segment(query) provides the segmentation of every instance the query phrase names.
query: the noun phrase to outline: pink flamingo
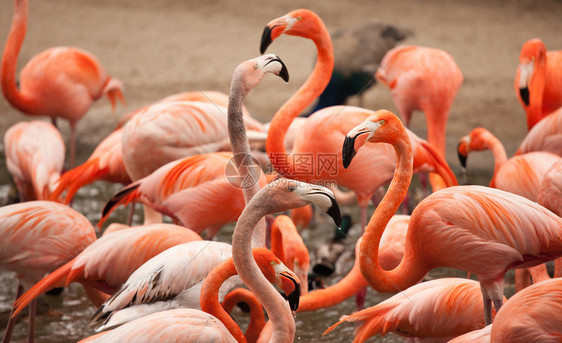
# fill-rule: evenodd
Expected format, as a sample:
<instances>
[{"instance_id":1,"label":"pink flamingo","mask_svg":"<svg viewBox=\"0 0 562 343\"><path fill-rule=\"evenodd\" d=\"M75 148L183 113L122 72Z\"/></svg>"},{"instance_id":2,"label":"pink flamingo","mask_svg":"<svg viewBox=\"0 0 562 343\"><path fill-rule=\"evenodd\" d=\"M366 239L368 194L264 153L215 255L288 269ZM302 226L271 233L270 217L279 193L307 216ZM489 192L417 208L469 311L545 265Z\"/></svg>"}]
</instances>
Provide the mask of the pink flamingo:
<instances>
[{"instance_id":1,"label":"pink flamingo","mask_svg":"<svg viewBox=\"0 0 562 343\"><path fill-rule=\"evenodd\" d=\"M301 293L304 294L308 293L308 272L310 268L310 259L308 250L291 218L285 215L278 215L275 219L271 227L271 250L286 266L296 274L301 284Z\"/></svg>"},{"instance_id":2,"label":"pink flamingo","mask_svg":"<svg viewBox=\"0 0 562 343\"><path fill-rule=\"evenodd\" d=\"M92 342L96 341L111 342L120 342L124 340L145 341L166 340L176 340L181 337L181 341L190 342L246 342L246 339L235 322L221 306L218 300L219 289L226 280L237 273L231 257L214 267L205 280L200 299L201 305L207 312L190 308L173 309L150 314L127 323L113 330L104 332L90 337L80 342ZM269 250L262 248L256 248L251 252L258 262L260 271L269 282L274 283L291 294L299 291L298 282L295 275L274 256ZM169 328L169 322L173 323L173 329Z\"/></svg>"},{"instance_id":3,"label":"pink flamingo","mask_svg":"<svg viewBox=\"0 0 562 343\"><path fill-rule=\"evenodd\" d=\"M64 162L65 147L63 139L57 129L49 123L38 121L16 123L6 131L4 138L4 145L8 170L13 177L19 193L20 201L39 200L48 200L55 189L55 185L59 178L63 168ZM58 198L53 196L54 200Z\"/></svg>"},{"instance_id":4,"label":"pink flamingo","mask_svg":"<svg viewBox=\"0 0 562 343\"><path fill-rule=\"evenodd\" d=\"M254 228L260 219L266 215L304 206L310 203L314 203L329 214L337 225L341 225L341 216L332 192L327 188L287 179L277 179L262 189L252 198L240 216L235 228L232 242L233 260L241 280L246 284L264 306L272 324L272 342L292 342L295 334L295 324L289 307L279 294L267 281L260 271L252 255L250 243Z\"/></svg>"},{"instance_id":5,"label":"pink flamingo","mask_svg":"<svg viewBox=\"0 0 562 343\"><path fill-rule=\"evenodd\" d=\"M123 129L117 129L104 139L96 148L86 162L64 173L60 178L52 195L53 198L58 198L66 189L65 203L69 204L75 194L81 187L99 180L115 183L130 184L131 180L125 169L122 152L122 139Z\"/></svg>"},{"instance_id":6,"label":"pink flamingo","mask_svg":"<svg viewBox=\"0 0 562 343\"><path fill-rule=\"evenodd\" d=\"M562 217L562 159L559 159L544 175L539 191L537 202L558 215Z\"/></svg>"},{"instance_id":7,"label":"pink flamingo","mask_svg":"<svg viewBox=\"0 0 562 343\"><path fill-rule=\"evenodd\" d=\"M454 339L447 341L450 343L490 343L490 337L492 326L492 324L490 324L481 329L471 331L464 334L456 337Z\"/></svg>"},{"instance_id":8,"label":"pink flamingo","mask_svg":"<svg viewBox=\"0 0 562 343\"><path fill-rule=\"evenodd\" d=\"M36 116L48 116L52 118L54 124L57 117L61 117L69 121L71 134L70 143L70 167L74 166L76 139L76 124L86 113L93 102L104 95L108 97L113 108L118 98L123 102L122 86L120 81L110 78L96 58L88 52L77 48L69 47L61 47L51 48L40 53L34 57L25 65L20 74L19 87L16 78L16 69L17 59L24 39L27 26L28 10L27 0L14 0L15 9L11 29L4 50L1 67L2 89L4 96L12 106L26 114Z\"/></svg>"},{"instance_id":9,"label":"pink flamingo","mask_svg":"<svg viewBox=\"0 0 562 343\"><path fill-rule=\"evenodd\" d=\"M515 78L515 90L518 100L526 112L528 130L530 130L548 114L562 106L562 51L547 51L543 42L539 38L534 38L523 44L519 58L519 64Z\"/></svg>"},{"instance_id":10,"label":"pink flamingo","mask_svg":"<svg viewBox=\"0 0 562 343\"><path fill-rule=\"evenodd\" d=\"M546 116L531 129L529 131L527 135L520 145L515 155L523 154L534 151L543 151L550 152L562 157L562 107Z\"/></svg>"},{"instance_id":11,"label":"pink flamingo","mask_svg":"<svg viewBox=\"0 0 562 343\"><path fill-rule=\"evenodd\" d=\"M562 327L559 325L562 320L562 303L559 301L562 296L562 279L556 278L535 284L517 293L511 298L506 303L497 314L491 329L490 342L508 342L512 343L523 342L559 342L562 335Z\"/></svg>"},{"instance_id":12,"label":"pink flamingo","mask_svg":"<svg viewBox=\"0 0 562 343\"><path fill-rule=\"evenodd\" d=\"M479 283L475 280L456 278L442 278L417 284L370 308L345 316L338 322L324 332L325 335L330 332L343 322L359 322L353 342L362 342L375 335L379 334L384 335L391 332L407 337L448 339L485 326L483 317L484 313Z\"/></svg>"},{"instance_id":13,"label":"pink flamingo","mask_svg":"<svg viewBox=\"0 0 562 343\"><path fill-rule=\"evenodd\" d=\"M379 291L389 291L404 290L420 280L430 269L437 267L451 267L468 271L478 277L482 289L486 325L491 322L491 300L498 311L503 302L503 276L508 269L531 267L562 256L562 219L543 207L521 196L495 189L479 186L461 186L446 188L432 194L420 202L412 214L406 239L404 257L397 267L389 271L382 269L378 261L379 242L387 223L396 211L410 184L412 175L412 152L407 133L399 119L389 111L380 110L349 132L343 147L343 166L349 166L356 152L355 143L360 146L368 142L383 142L391 145L395 149L398 161L396 173L385 196L373 214L361 241L359 259L361 271L371 286Z\"/></svg>"},{"instance_id":14,"label":"pink flamingo","mask_svg":"<svg viewBox=\"0 0 562 343\"><path fill-rule=\"evenodd\" d=\"M31 201L0 207L0 269L16 272L18 279L16 299L23 293L24 285L37 282L46 274L54 270L72 259L96 239L95 233L91 224L84 216L67 206L49 201ZM30 303L29 332L29 341L33 341L36 301ZM3 339L3 343L9 343L14 323L15 309L14 305Z\"/></svg>"},{"instance_id":15,"label":"pink flamingo","mask_svg":"<svg viewBox=\"0 0 562 343\"><path fill-rule=\"evenodd\" d=\"M531 152L508 159L503 145L494 135L484 128L479 127L474 129L467 135L460 139L458 145L458 154L462 167L466 168L466 162L469 152L476 151L491 150L495 159L494 172L491 180L489 186L520 195L536 202L538 198L538 191L545 173L549 170L552 165L560 159L560 157L551 153L539 151L535 152Z\"/></svg>"},{"instance_id":16,"label":"pink flamingo","mask_svg":"<svg viewBox=\"0 0 562 343\"><path fill-rule=\"evenodd\" d=\"M154 224L145 226L132 227L108 234L104 233L102 237L91 244L73 259L46 276L20 297L16 301L14 305L14 316L40 295L53 288L67 286L74 282L79 282L84 286L86 293L96 306L100 306L109 296L117 291L121 285L125 283L132 273L147 261L167 249L177 245L193 241L200 241L201 237L189 229L169 224Z\"/></svg>"},{"instance_id":17,"label":"pink flamingo","mask_svg":"<svg viewBox=\"0 0 562 343\"><path fill-rule=\"evenodd\" d=\"M445 159L446 147L446 126L451 106L458 91L463 81L462 73L451 56L443 50L432 48L416 46L399 46L388 51L384 57L376 74L376 78L390 88L394 102L402 116L406 126L408 128L413 111L420 110L424 112L427 124L428 140Z\"/></svg>"},{"instance_id":18,"label":"pink flamingo","mask_svg":"<svg viewBox=\"0 0 562 343\"><path fill-rule=\"evenodd\" d=\"M266 142L266 150L275 169L286 177L297 178L307 181L323 181L336 180L338 184L355 192L361 211L361 225L363 229L367 219L367 206L377 189L392 178L396 162L392 149L384 145L368 145L372 153L362 152L361 163L346 170L342 168L339 149L345 137L345 133L354 126L366 119L372 112L363 108L338 106L328 107L312 114L300 128L291 154L287 153L284 144L286 133L293 120L320 95L328 83L331 76L334 64L331 38L323 22L313 11L300 9L269 22L264 31L261 44L261 52L265 50L271 42L282 34L294 35L310 39L317 45L318 57L314 70L307 80L295 94L278 110L270 124L269 133ZM415 171L435 171L441 174L447 185L456 185L456 180L448 165L434 148L410 132L415 149ZM364 172L377 164L377 173Z\"/></svg>"}]
</instances>

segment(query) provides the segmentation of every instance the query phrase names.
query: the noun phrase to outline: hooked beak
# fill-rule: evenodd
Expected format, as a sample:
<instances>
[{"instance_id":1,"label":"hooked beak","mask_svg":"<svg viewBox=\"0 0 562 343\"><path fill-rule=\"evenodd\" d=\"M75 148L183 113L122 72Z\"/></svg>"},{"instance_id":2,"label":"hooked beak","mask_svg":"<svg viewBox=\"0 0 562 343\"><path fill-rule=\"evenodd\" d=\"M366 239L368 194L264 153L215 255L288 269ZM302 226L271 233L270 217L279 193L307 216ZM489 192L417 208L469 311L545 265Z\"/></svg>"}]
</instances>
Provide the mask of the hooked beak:
<instances>
[{"instance_id":1,"label":"hooked beak","mask_svg":"<svg viewBox=\"0 0 562 343\"><path fill-rule=\"evenodd\" d=\"M272 31L275 27L274 25L271 29L269 26L266 26L263 31L261 40L260 49L260 53L263 54L271 43L272 43L272 39L271 35Z\"/></svg>"},{"instance_id":2,"label":"hooked beak","mask_svg":"<svg viewBox=\"0 0 562 343\"><path fill-rule=\"evenodd\" d=\"M528 87L523 87L525 88L519 88L520 95L522 100L526 106L529 106L529 91Z\"/></svg>"},{"instance_id":3,"label":"hooked beak","mask_svg":"<svg viewBox=\"0 0 562 343\"><path fill-rule=\"evenodd\" d=\"M355 141L360 135L369 133L370 131L363 129L358 132L358 133L351 137L349 135L345 137L342 150L342 160L344 168L347 169L357 152L355 149Z\"/></svg>"},{"instance_id":4,"label":"hooked beak","mask_svg":"<svg viewBox=\"0 0 562 343\"><path fill-rule=\"evenodd\" d=\"M460 164L461 164L462 168L466 168L467 155L461 153L461 145L465 142L461 141L460 141L457 146L457 152Z\"/></svg>"},{"instance_id":5,"label":"hooked beak","mask_svg":"<svg viewBox=\"0 0 562 343\"><path fill-rule=\"evenodd\" d=\"M282 78L285 82L288 82L289 80L289 76L288 71L285 65L282 60L278 57L268 61L266 65L267 65L273 62L278 62L282 65L281 69L277 75Z\"/></svg>"},{"instance_id":6,"label":"hooked beak","mask_svg":"<svg viewBox=\"0 0 562 343\"><path fill-rule=\"evenodd\" d=\"M300 284L296 279L296 278L291 275L287 272L283 272L279 274L281 275L283 287L284 294L285 292L284 299L288 300L291 311L295 311L298 309L301 291Z\"/></svg>"},{"instance_id":7,"label":"hooked beak","mask_svg":"<svg viewBox=\"0 0 562 343\"><path fill-rule=\"evenodd\" d=\"M341 222L342 222L340 210L335 198L331 197L330 198L332 204L331 206L326 212L333 220L335 224L339 227L341 227Z\"/></svg>"}]
</instances>

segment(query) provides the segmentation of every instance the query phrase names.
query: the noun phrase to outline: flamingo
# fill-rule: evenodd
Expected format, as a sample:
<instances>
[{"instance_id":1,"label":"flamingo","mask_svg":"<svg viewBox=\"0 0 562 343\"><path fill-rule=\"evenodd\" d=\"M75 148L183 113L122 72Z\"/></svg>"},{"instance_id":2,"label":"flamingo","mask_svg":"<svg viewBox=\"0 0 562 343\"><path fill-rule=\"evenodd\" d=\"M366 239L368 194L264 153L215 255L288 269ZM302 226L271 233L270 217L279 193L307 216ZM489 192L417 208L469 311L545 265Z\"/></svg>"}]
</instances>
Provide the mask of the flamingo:
<instances>
[{"instance_id":1,"label":"flamingo","mask_svg":"<svg viewBox=\"0 0 562 343\"><path fill-rule=\"evenodd\" d=\"M355 165L346 171L342 168L339 150L347 131L367 118L371 112L362 108L347 106L332 106L312 114L300 128L291 154L287 153L284 144L286 133L293 120L297 116L320 95L328 83L334 64L331 40L323 21L313 12L306 9L299 9L271 21L265 27L261 43L261 52L265 50L271 42L282 34L294 35L310 39L315 43L318 51L318 59L312 74L296 93L278 110L270 124L269 132L266 142L266 150L275 169L285 177L298 178L305 181L325 181L336 180L337 184L355 192L361 211L361 227L364 228L367 220L367 207L376 190L391 179L395 166L395 158L391 149L384 145L370 145L371 153L363 153L365 165ZM410 132L415 148L415 171L437 171L449 186L456 184L456 179L447 164L435 149ZM366 169L373 165L378 165L377 173L365 173ZM373 160L368 163L365 158Z\"/></svg>"},{"instance_id":2,"label":"flamingo","mask_svg":"<svg viewBox=\"0 0 562 343\"><path fill-rule=\"evenodd\" d=\"M218 300L219 289L223 283L237 272L233 263L232 258L228 258L213 268L205 279L200 298L201 306L206 312L190 308L173 309L150 314L127 323L113 330L100 333L80 342L93 342L97 341L112 342L134 341L139 342L152 342L156 340L190 342L246 342L246 339L235 322L221 306ZM299 285L295 275L285 266L268 250L264 248L256 248L251 252L258 262L260 271L269 282L274 283L287 292L290 299L298 299L299 291ZM167 323L173 323L173 329L169 328Z\"/></svg>"},{"instance_id":3,"label":"flamingo","mask_svg":"<svg viewBox=\"0 0 562 343\"><path fill-rule=\"evenodd\" d=\"M530 130L518 148L515 155L523 154L534 151L543 151L550 152L562 157L562 107L551 113L545 117Z\"/></svg>"},{"instance_id":4,"label":"flamingo","mask_svg":"<svg viewBox=\"0 0 562 343\"><path fill-rule=\"evenodd\" d=\"M122 139L123 129L117 129L104 139L96 148L86 162L64 173L57 182L56 188L52 194L52 198L59 198L66 189L67 191L64 202L68 205L75 194L81 187L99 180L115 183L130 184L131 180L125 169L122 152Z\"/></svg>"},{"instance_id":5,"label":"flamingo","mask_svg":"<svg viewBox=\"0 0 562 343\"><path fill-rule=\"evenodd\" d=\"M451 56L446 52L440 49L417 46L400 46L390 50L384 57L376 74L376 78L391 89L393 100L402 116L407 128L409 125L413 111L420 110L424 112L427 124L428 140L445 159L446 148L446 126L451 106L458 91L463 81L462 73Z\"/></svg>"},{"instance_id":6,"label":"flamingo","mask_svg":"<svg viewBox=\"0 0 562 343\"><path fill-rule=\"evenodd\" d=\"M562 320L562 303L559 301L562 296L562 279L556 278L535 284L517 293L511 298L506 303L497 314L491 329L491 342L559 342L562 335L562 327L559 325Z\"/></svg>"},{"instance_id":7,"label":"flamingo","mask_svg":"<svg viewBox=\"0 0 562 343\"><path fill-rule=\"evenodd\" d=\"M508 269L531 267L562 256L562 219L543 207L523 197L496 189L479 186L461 186L446 188L432 194L420 202L411 216L406 239L404 257L397 267L388 271L382 269L378 261L379 242L386 225L407 192L412 176L412 152L407 133L399 119L392 113L386 110L379 110L347 134L343 149L344 167L348 167L356 153L355 144L362 145L366 142L383 142L391 145L395 149L398 161L396 173L385 196L373 214L362 238L359 257L361 272L372 287L379 291L389 291L404 290L420 280L431 269L437 267L450 267L465 270L477 276L482 289L486 324L491 323L491 301L498 311L503 302L503 276Z\"/></svg>"},{"instance_id":8,"label":"flamingo","mask_svg":"<svg viewBox=\"0 0 562 343\"><path fill-rule=\"evenodd\" d=\"M18 190L20 201L37 200L48 200L55 189L56 182L59 178L63 168L64 162L65 147L64 142L58 130L51 124L39 121L31 121L16 123L6 131L4 138L4 145L8 170L13 177Z\"/></svg>"},{"instance_id":9,"label":"flamingo","mask_svg":"<svg viewBox=\"0 0 562 343\"><path fill-rule=\"evenodd\" d=\"M448 341L450 343L490 343L490 335L492 327L492 324L490 324L481 329L474 330L466 333L462 335L458 336L453 339Z\"/></svg>"},{"instance_id":10,"label":"flamingo","mask_svg":"<svg viewBox=\"0 0 562 343\"><path fill-rule=\"evenodd\" d=\"M515 91L518 99L521 105L526 111L528 131L530 130L548 114L553 111L562 106L562 51L547 51L543 42L539 38L534 38L524 43L521 50L519 58L519 64L515 78Z\"/></svg>"},{"instance_id":11,"label":"flamingo","mask_svg":"<svg viewBox=\"0 0 562 343\"><path fill-rule=\"evenodd\" d=\"M19 53L24 39L27 26L28 10L27 0L14 0L14 14L10 31L4 50L1 67L2 89L4 96L11 105L23 113L34 116L49 116L56 124L56 118L60 117L69 121L71 134L70 143L70 167L74 166L76 143L76 124L86 113L94 101L103 96L107 96L114 109L117 98L124 102L121 82L108 76L98 60L89 52L73 47L57 47L48 49L35 56L25 65L20 74L19 87L16 78L16 66Z\"/></svg>"},{"instance_id":12,"label":"flamingo","mask_svg":"<svg viewBox=\"0 0 562 343\"><path fill-rule=\"evenodd\" d=\"M67 206L53 202L37 200L0 207L0 269L17 273L18 283L16 299L23 293L24 286L39 281L45 274L54 270L75 257L97 238L91 224L84 216ZM36 301L30 303L29 334L29 341L33 341ZM10 341L13 326L15 322L14 315L10 317L2 342L6 343ZM12 307L13 314L16 308Z\"/></svg>"},{"instance_id":13,"label":"flamingo","mask_svg":"<svg viewBox=\"0 0 562 343\"><path fill-rule=\"evenodd\" d=\"M275 219L271 227L271 250L286 266L296 274L301 284L301 293L305 295L308 291L308 271L310 267L310 259L308 250L291 218L285 215L278 215Z\"/></svg>"},{"instance_id":14,"label":"flamingo","mask_svg":"<svg viewBox=\"0 0 562 343\"><path fill-rule=\"evenodd\" d=\"M272 324L272 342L292 342L295 334L295 324L289 306L261 273L253 257L250 243L254 228L261 218L268 214L279 212L313 203L329 214L337 225L341 225L341 215L333 194L330 190L324 187L287 179L281 178L271 182L268 186L261 189L249 202L240 216L234 230L232 242L232 248L234 264L242 281L246 284L264 306Z\"/></svg>"},{"instance_id":15,"label":"flamingo","mask_svg":"<svg viewBox=\"0 0 562 343\"><path fill-rule=\"evenodd\" d=\"M501 142L489 131L481 127L474 129L467 135L460 139L458 145L458 155L462 166L466 169L466 162L469 152L476 151L491 150L494 156L495 162L493 176L489 186L520 195L536 202L538 198L538 191L545 173L549 170L552 165L560 159L560 157L551 153L541 151L531 152L521 155L515 156L509 159Z\"/></svg>"},{"instance_id":16,"label":"flamingo","mask_svg":"<svg viewBox=\"0 0 562 343\"><path fill-rule=\"evenodd\" d=\"M121 285L125 283L132 273L147 261L161 252L176 245L194 241L200 241L201 237L189 229L170 224L152 224L150 225L126 228L109 234L105 233L102 237L91 244L73 259L46 276L20 297L16 301L14 305L14 316L24 309L30 302L43 293L53 288L67 286L75 281L82 284L94 305L99 306L112 294L119 289Z\"/></svg>"},{"instance_id":17,"label":"flamingo","mask_svg":"<svg viewBox=\"0 0 562 343\"><path fill-rule=\"evenodd\" d=\"M374 306L344 317L325 331L324 335L330 332L343 322L359 322L353 343L362 342L375 335L379 334L384 335L390 332L409 337L448 339L485 326L483 318L484 311L483 304L479 300L481 295L479 282L470 279L454 278L443 278L420 283L405 290Z\"/></svg>"},{"instance_id":18,"label":"flamingo","mask_svg":"<svg viewBox=\"0 0 562 343\"><path fill-rule=\"evenodd\" d=\"M230 292L225 296L221 305L226 313L230 314L236 304L243 303L247 305L250 313L250 321L244 335L248 343L256 343L259 335L266 323L263 311L262 306L255 297L252 292L244 288L237 288Z\"/></svg>"}]
</instances>

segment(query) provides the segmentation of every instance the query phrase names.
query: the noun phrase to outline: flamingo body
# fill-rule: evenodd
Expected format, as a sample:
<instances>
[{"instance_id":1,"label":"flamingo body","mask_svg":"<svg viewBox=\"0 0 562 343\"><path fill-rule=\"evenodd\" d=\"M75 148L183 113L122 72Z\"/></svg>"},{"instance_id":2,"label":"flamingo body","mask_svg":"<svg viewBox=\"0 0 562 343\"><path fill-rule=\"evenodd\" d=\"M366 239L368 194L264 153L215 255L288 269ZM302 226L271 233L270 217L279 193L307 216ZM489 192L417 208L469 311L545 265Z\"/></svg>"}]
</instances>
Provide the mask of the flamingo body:
<instances>
[{"instance_id":1,"label":"flamingo body","mask_svg":"<svg viewBox=\"0 0 562 343\"><path fill-rule=\"evenodd\" d=\"M544 151L552 153L562 157L562 108L560 108L545 117L530 129L527 135L522 142L517 150L516 155L523 154L534 151Z\"/></svg>"},{"instance_id":2,"label":"flamingo body","mask_svg":"<svg viewBox=\"0 0 562 343\"><path fill-rule=\"evenodd\" d=\"M562 216L562 159L559 159L545 174L540 187L537 202L550 210L559 216Z\"/></svg>"},{"instance_id":3,"label":"flamingo body","mask_svg":"<svg viewBox=\"0 0 562 343\"><path fill-rule=\"evenodd\" d=\"M48 200L55 189L56 184L63 169L65 149L64 142L58 130L51 124L39 121L31 121L29 122L20 122L9 128L4 137L4 145L8 170L13 177L22 200Z\"/></svg>"}]
</instances>

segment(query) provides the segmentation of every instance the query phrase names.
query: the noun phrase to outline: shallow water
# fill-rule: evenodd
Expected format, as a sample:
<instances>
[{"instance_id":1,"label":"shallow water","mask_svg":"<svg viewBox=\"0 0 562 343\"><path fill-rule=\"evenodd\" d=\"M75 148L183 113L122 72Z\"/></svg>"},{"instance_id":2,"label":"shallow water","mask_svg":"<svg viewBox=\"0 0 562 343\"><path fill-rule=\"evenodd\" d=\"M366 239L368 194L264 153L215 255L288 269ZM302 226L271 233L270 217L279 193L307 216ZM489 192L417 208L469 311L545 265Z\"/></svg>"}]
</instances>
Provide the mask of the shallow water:
<instances>
[{"instance_id":1,"label":"shallow water","mask_svg":"<svg viewBox=\"0 0 562 343\"><path fill-rule=\"evenodd\" d=\"M75 284L58 296L43 296L44 300L50 304L51 312L38 314L36 326L36 342L74 342L95 333L87 322L95 310L86 297L80 285ZM295 341L310 342L352 341L355 326L351 324L343 324L329 335L321 336L322 332L335 322L342 315L352 313L355 309L355 301L353 297L339 305L328 309L305 313L298 313L296 317L297 329ZM95 224L99 220L101 210L106 200L122 186L98 182L79 190L72 206ZM0 271L0 325L3 331L15 294L16 282L13 274ZM326 216L317 214L317 223L315 228L305 231L303 237L312 252L317 245L330 240L334 228ZM16 325L12 339L13 342L25 342L27 335L27 319L20 319ZM365 306L372 306L393 295L391 294L382 294L373 290L369 290ZM449 276L467 276L461 271L442 268L431 272L427 277L434 278ZM0 202L9 190L7 175L3 170L0 174ZM387 336L371 339L378 342L404 342L404 338L395 334L388 334ZM125 222L127 212L126 208L118 208L111 217L112 221ZM351 250L359 235L359 227L356 223L351 229L348 241ZM230 225L222 229L217 240L230 241L233 225ZM344 208L342 212L351 214L356 220L359 216L358 208ZM512 295L512 272L506 278L507 295ZM246 324L247 316L237 311L234 318ZM336 278L326 278L323 283L329 285L335 282ZM141 219L138 210L134 220L138 223Z\"/></svg>"}]
</instances>

